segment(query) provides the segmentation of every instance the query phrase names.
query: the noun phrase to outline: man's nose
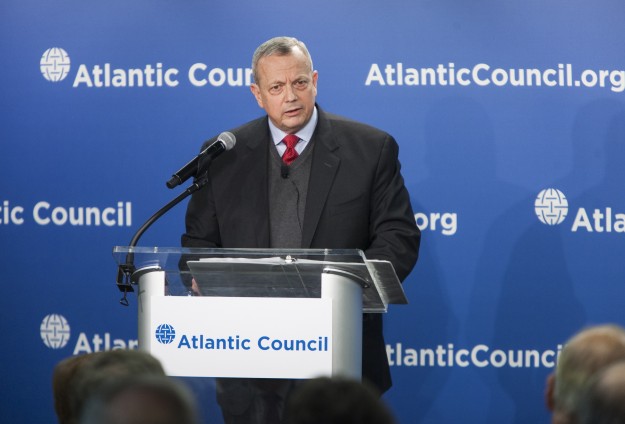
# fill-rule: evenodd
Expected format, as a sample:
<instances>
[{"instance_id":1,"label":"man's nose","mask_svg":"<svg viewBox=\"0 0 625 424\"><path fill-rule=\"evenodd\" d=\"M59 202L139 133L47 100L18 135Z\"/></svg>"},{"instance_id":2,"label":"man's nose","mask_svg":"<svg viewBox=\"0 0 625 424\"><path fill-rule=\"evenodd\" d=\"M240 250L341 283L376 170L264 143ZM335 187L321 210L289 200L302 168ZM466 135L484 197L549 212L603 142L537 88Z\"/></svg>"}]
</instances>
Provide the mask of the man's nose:
<instances>
[{"instance_id":1,"label":"man's nose","mask_svg":"<svg viewBox=\"0 0 625 424\"><path fill-rule=\"evenodd\" d=\"M293 86L289 84L285 84L285 100L288 101L292 101L297 100L297 96L295 90Z\"/></svg>"}]
</instances>

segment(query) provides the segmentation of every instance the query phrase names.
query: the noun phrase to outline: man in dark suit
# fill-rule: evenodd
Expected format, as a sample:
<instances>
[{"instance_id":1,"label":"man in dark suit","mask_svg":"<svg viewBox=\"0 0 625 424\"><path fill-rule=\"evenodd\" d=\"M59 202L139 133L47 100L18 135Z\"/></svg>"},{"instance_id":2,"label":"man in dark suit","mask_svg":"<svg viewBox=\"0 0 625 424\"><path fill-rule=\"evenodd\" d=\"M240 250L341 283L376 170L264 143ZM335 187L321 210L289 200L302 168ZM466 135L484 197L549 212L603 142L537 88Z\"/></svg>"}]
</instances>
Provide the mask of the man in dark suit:
<instances>
[{"instance_id":1,"label":"man in dark suit","mask_svg":"<svg viewBox=\"0 0 625 424\"><path fill-rule=\"evenodd\" d=\"M208 184L190 199L186 217L186 232L181 239L185 247L261 248L305 248L362 249L368 259L388 260L392 263L400 280L405 279L417 261L420 236L398 163L398 145L392 136L375 128L325 112L315 103L318 73L314 70L309 52L303 43L293 38L279 37L263 43L255 52L252 65L255 83L250 87L260 107L268 114L231 131L236 137L236 148L226 152L212 162L208 171ZM382 393L392 386L382 331L382 317L378 314L365 314L363 320L363 378L373 383Z\"/></svg>"}]
</instances>

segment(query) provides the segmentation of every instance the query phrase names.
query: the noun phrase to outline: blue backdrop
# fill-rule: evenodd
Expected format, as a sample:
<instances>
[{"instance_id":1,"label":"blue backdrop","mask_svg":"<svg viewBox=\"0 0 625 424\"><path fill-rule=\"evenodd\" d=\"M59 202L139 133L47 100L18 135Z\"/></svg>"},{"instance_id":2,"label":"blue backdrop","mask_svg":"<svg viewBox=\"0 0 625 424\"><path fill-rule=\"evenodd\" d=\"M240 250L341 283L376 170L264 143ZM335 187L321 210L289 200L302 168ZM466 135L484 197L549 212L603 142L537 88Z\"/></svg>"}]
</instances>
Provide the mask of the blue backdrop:
<instances>
[{"instance_id":1,"label":"blue backdrop","mask_svg":"<svg viewBox=\"0 0 625 424\"><path fill-rule=\"evenodd\" d=\"M625 324L622 305L625 294L625 198L623 194L625 147L625 34L622 30L625 3L616 0L527 2L446 0L347 1L145 1L7 0L0 5L0 141L0 233L3 294L0 303L2 329L0 422L54 422L50 381L53 366L64 357L77 353L132 345L136 339L136 301L127 308L119 306L112 246L126 244L141 223L178 193L164 188L168 177L195 154L205 139L261 115L244 78L255 46L276 35L292 35L306 42L319 72L319 103L324 109L381 127L398 138L403 173L423 237L419 263L404 285L411 305L393 308L386 317L386 335L395 385L385 397L401 423L544 423L548 418L542 400L545 376L551 372L562 342L584 325L606 322ZM142 238L140 245L177 246L183 229L184 205L170 212Z\"/></svg>"}]
</instances>

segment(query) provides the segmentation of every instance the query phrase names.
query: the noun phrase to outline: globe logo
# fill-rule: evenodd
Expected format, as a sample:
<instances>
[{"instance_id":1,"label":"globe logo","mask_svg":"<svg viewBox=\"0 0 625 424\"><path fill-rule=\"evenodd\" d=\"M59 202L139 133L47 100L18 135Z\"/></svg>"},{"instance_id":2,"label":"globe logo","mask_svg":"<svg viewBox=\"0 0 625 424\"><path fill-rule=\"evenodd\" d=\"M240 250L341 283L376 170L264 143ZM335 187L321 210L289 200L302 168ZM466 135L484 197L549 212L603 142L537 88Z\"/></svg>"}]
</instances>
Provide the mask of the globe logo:
<instances>
[{"instance_id":1,"label":"globe logo","mask_svg":"<svg viewBox=\"0 0 625 424\"><path fill-rule=\"evenodd\" d=\"M70 59L66 51L61 48L50 48L44 52L40 62L40 69L42 74L48 81L55 82L63 81L67 75L70 69Z\"/></svg>"},{"instance_id":2,"label":"globe logo","mask_svg":"<svg viewBox=\"0 0 625 424\"><path fill-rule=\"evenodd\" d=\"M40 334L44 343L48 348L55 349L59 349L65 347L70 338L70 327L67 321L63 316L56 314L50 314L44 318L40 326Z\"/></svg>"},{"instance_id":3,"label":"globe logo","mask_svg":"<svg viewBox=\"0 0 625 424\"><path fill-rule=\"evenodd\" d=\"M557 189L549 188L541 191L538 195L535 202L535 212L541 222L548 225L557 225L563 222L567 215L568 211L568 202L564 194Z\"/></svg>"},{"instance_id":4,"label":"globe logo","mask_svg":"<svg viewBox=\"0 0 625 424\"><path fill-rule=\"evenodd\" d=\"M175 329L169 324L162 324L157 327L155 334L157 340L162 344L169 344L173 342L175 338Z\"/></svg>"}]
</instances>

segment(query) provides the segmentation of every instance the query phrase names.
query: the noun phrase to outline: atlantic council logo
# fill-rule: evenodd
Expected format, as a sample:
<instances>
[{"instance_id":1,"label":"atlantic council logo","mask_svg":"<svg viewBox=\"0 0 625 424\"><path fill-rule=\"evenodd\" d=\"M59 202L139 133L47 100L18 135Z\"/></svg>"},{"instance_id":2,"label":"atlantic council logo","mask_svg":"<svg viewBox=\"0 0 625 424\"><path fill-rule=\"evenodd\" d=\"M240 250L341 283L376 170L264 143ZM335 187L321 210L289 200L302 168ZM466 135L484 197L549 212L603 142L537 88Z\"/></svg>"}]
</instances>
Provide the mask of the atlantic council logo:
<instances>
[{"instance_id":1,"label":"atlantic council logo","mask_svg":"<svg viewBox=\"0 0 625 424\"><path fill-rule=\"evenodd\" d=\"M169 344L173 342L175 338L176 333L174 327L169 324L162 324L157 327L155 334L157 340L162 344Z\"/></svg>"},{"instance_id":2,"label":"atlantic council logo","mask_svg":"<svg viewBox=\"0 0 625 424\"><path fill-rule=\"evenodd\" d=\"M66 78L70 70L70 59L67 53L63 48L53 47L44 52L40 61L40 69L43 76L50 82L59 82Z\"/></svg>"},{"instance_id":3,"label":"atlantic council logo","mask_svg":"<svg viewBox=\"0 0 625 424\"><path fill-rule=\"evenodd\" d=\"M66 346L70 338L70 327L66 319L62 315L56 314L52 314L45 316L40 326L40 334L43 341L46 346L52 349L59 349Z\"/></svg>"},{"instance_id":4,"label":"atlantic council logo","mask_svg":"<svg viewBox=\"0 0 625 424\"><path fill-rule=\"evenodd\" d=\"M541 191L538 195L535 202L535 212L540 221L544 224L551 226L561 224L568 214L568 202L564 194L558 190L553 188L549 188Z\"/></svg>"}]
</instances>

